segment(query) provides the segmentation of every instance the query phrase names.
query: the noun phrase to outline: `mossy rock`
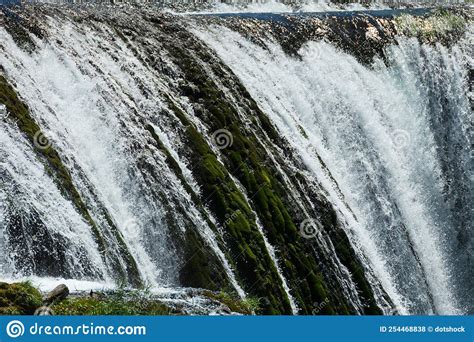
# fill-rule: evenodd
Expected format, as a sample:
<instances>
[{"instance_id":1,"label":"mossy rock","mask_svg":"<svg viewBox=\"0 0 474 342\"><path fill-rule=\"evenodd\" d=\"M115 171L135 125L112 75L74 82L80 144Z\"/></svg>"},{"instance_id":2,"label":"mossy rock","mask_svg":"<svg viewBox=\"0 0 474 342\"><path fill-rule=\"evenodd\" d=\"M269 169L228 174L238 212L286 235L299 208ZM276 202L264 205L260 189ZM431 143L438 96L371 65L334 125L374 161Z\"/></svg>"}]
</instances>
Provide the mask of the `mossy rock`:
<instances>
[{"instance_id":1,"label":"mossy rock","mask_svg":"<svg viewBox=\"0 0 474 342\"><path fill-rule=\"evenodd\" d=\"M228 169L235 169L221 163L208 143L194 125L188 120L186 115L171 98L167 98L168 105L185 128L186 139L191 150L188 156L191 162L193 174L201 186L203 198L220 223L226 226L226 239L230 250L231 260L244 284L250 285L251 295L262 297L267 296L267 290L264 285L266 277L270 279L279 299L271 303L265 313L290 313L291 309L288 299L283 289L281 280L265 247L263 239L256 225L255 216L249 204L230 176ZM180 56L180 65L186 74L186 79L194 81L195 89L199 90L199 98L204 100L205 107L209 108L217 124L221 121L232 122L235 115L234 109L222 99L216 85L205 76L200 68L196 66L195 61L191 61L187 58L182 50L177 49L173 51L175 57ZM233 146L229 151L237 158L247 159L251 152L244 152L253 144L236 132ZM231 222L227 222L226 214L231 215L235 212L239 212ZM258 188L258 184L254 181L254 187ZM259 176L260 180L269 178ZM231 132L239 131L234 127ZM258 163L258 159L253 162Z\"/></svg>"},{"instance_id":2,"label":"mossy rock","mask_svg":"<svg viewBox=\"0 0 474 342\"><path fill-rule=\"evenodd\" d=\"M10 284L4 283L0 283L0 315L30 315L34 314L35 310L42 305L42 297L40 292L28 282L22 282L20 283L14 283Z\"/></svg>"},{"instance_id":3,"label":"mossy rock","mask_svg":"<svg viewBox=\"0 0 474 342\"><path fill-rule=\"evenodd\" d=\"M448 46L462 37L468 24L462 13L443 8L439 8L424 16L415 16L408 14L403 14L395 18L394 20L398 33L411 37L417 37L421 42L432 44L441 43Z\"/></svg>"},{"instance_id":4,"label":"mossy rock","mask_svg":"<svg viewBox=\"0 0 474 342\"><path fill-rule=\"evenodd\" d=\"M280 281L256 228L255 213L259 218L270 244L274 246L283 265L283 273L288 282L301 314L311 314L315 303L328 303L320 312L324 314L355 314L355 310L344 295L343 290L331 270L331 263L323 257L324 253L319 246L301 237L297 230L304 219L301 214L308 215L294 203L282 174L268 158L267 147L276 145L288 155L292 153L279 133L232 72L222 64L200 43L181 32L180 37L182 45L176 45L168 41L167 48L183 75L184 80L179 87L180 94L186 96L193 106L193 110L178 108L177 103L168 96L168 106L185 127L185 136L188 141L188 158L194 175L201 187L203 197L219 222L225 226L225 237L236 272L248 294L267 299L261 309L262 314L275 314L290 313L287 296L282 290ZM359 270L355 283L363 295L365 311L377 311L372 291L344 233L341 228L334 210L318 193L300 197L310 199L305 208L311 215L319 218L327 233L331 234L335 245L340 245L349 251L350 257L344 259L346 265L353 259L351 270ZM224 149L219 150L219 159L203 136L224 128L232 135L233 143ZM306 179L291 178L292 187L305 191L309 187ZM208 132L201 132L188 118L195 114L206 126ZM254 127L247 129L238 111L246 111L245 117L251 117ZM249 196L248 200L235 185L231 176L236 177ZM226 79L225 91L220 81ZM268 145L262 140L262 136L268 138ZM233 216L233 220L225 220L229 215ZM239 211L239 215L233 215L234 211Z\"/></svg>"},{"instance_id":5,"label":"mossy rock","mask_svg":"<svg viewBox=\"0 0 474 342\"><path fill-rule=\"evenodd\" d=\"M225 270L217 256L207 244L195 227L191 225L186 228L185 233L181 233L180 229L176 228L171 230L173 240L182 248L184 261L186 260L179 271L179 281L182 286L189 287L203 288L214 291L227 287L231 285ZM207 213L199 197L186 180L178 163L174 158L158 136L153 126L148 124L144 127L152 136L158 149L166 156L166 161L168 165L178 178L185 189L191 197L208 224L214 232L218 232L214 224L209 218ZM171 227L175 224L174 220L170 219L168 223ZM217 233L215 238L219 239ZM165 198L162 203L166 203Z\"/></svg>"},{"instance_id":6,"label":"mossy rock","mask_svg":"<svg viewBox=\"0 0 474 342\"><path fill-rule=\"evenodd\" d=\"M0 316L8 316L19 315L23 315L24 313L20 307L16 306L8 306L4 307L0 306Z\"/></svg>"}]
</instances>

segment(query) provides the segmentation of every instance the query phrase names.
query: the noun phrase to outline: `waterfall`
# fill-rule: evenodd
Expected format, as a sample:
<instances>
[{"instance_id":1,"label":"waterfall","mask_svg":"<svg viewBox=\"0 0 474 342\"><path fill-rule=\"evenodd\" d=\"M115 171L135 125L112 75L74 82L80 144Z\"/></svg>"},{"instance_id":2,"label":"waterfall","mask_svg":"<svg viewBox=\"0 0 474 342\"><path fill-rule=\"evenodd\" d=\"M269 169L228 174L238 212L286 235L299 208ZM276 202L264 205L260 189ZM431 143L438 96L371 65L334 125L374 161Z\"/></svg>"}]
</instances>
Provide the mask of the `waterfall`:
<instances>
[{"instance_id":1,"label":"waterfall","mask_svg":"<svg viewBox=\"0 0 474 342\"><path fill-rule=\"evenodd\" d=\"M146 143L142 134L136 127L139 117L130 117L137 105L129 98L133 96L139 97L137 86L128 73L121 71L127 64L135 68L134 72L139 73L135 58L126 51L121 51L128 55L123 65L113 64L113 57L101 50L112 43L107 39L90 39L86 32L91 28L84 27L80 30L69 23L58 23L51 27L51 34L64 43L56 46L44 45L39 52L33 55L26 54L18 47L5 30L0 31L2 50L0 63L11 72L10 77L14 80L21 93L28 94L27 103L37 116L37 120L45 123L44 130L50 144L61 150L71 164L69 168L82 195L89 196L86 202L95 203L91 207L103 205L116 222L141 270L146 282L153 286L177 283L175 269L180 257L174 254L167 244L166 231L155 227L166 227L165 211L172 210L151 199L157 196L149 184L151 177L139 169L139 163L157 163L165 173L168 167L164 163L164 158L139 146ZM183 196L179 201L184 205L190 201L175 176L170 171L162 177L164 191ZM78 216L65 211L62 205L39 199L29 199L35 204L40 203L52 210L58 207L62 210L54 215L44 214L52 219L64 220ZM9 168L19 163L18 156L10 150L7 155L12 158L10 162L3 159L2 163ZM151 113L161 105L146 100L139 104ZM205 226L203 219L191 206L189 213L196 224ZM53 223L64 237L73 242L76 238L59 229L66 224L60 221ZM79 230L82 226L78 223L70 223L65 226ZM100 67L103 73L97 74L97 67L88 62L93 59ZM94 216L97 221L105 220L98 211ZM11 141L1 145L6 148L16 144ZM78 256L73 250L68 252L74 260ZM32 149L21 151L26 155L32 155ZM59 192L51 201L58 201L61 196ZM39 184L43 183L39 174L35 181ZM107 272L102 270L102 277L108 278ZM146 79L146 71L142 70L141 75ZM38 194L46 192L38 188ZM24 169L33 168L22 165Z\"/></svg>"},{"instance_id":2,"label":"waterfall","mask_svg":"<svg viewBox=\"0 0 474 342\"><path fill-rule=\"evenodd\" d=\"M120 6L114 11L92 6L34 6L0 11L0 280L27 278L49 284L58 278L78 287L150 286L155 292L186 296L198 289L230 292L242 298L251 297L260 300L263 314L468 314L474 309L472 210L472 93L468 93L472 69L472 32L468 32L453 44L427 43L412 37L394 35L363 58L327 39L301 40L296 29L295 36L265 34L274 23L296 23L311 32L313 23L331 19L319 17L247 14L243 15L179 15L157 12L154 7ZM290 6L271 1L261 6L283 12ZM331 27L331 32L316 33L332 37L342 33ZM337 21L359 15L343 12ZM259 12L260 7L251 4L245 12ZM302 10L315 10L306 2Z\"/></svg>"},{"instance_id":3,"label":"waterfall","mask_svg":"<svg viewBox=\"0 0 474 342\"><path fill-rule=\"evenodd\" d=\"M335 182L326 182L334 204L350 223L348 228L386 290L401 312L414 314L433 313L453 314L467 312L472 306L468 298L459 296L460 293L472 292L473 278L468 253L472 248L472 175L472 161L469 155L471 144L468 133L472 113L466 93L469 67L466 60L469 53L467 41L449 49L438 44L434 47L420 44L416 39L400 39L397 44L387 48L388 66L378 59L372 66L363 66L353 57L324 42L308 43L299 52L301 59L288 57L279 46L269 41L265 47L257 46L237 33L222 27L216 27L212 30L200 30L196 33L230 66L259 104L303 157L318 179L326 178L313 151L320 155ZM352 210L350 214L342 207L346 205ZM341 195L331 188L337 188L341 190Z\"/></svg>"}]
</instances>

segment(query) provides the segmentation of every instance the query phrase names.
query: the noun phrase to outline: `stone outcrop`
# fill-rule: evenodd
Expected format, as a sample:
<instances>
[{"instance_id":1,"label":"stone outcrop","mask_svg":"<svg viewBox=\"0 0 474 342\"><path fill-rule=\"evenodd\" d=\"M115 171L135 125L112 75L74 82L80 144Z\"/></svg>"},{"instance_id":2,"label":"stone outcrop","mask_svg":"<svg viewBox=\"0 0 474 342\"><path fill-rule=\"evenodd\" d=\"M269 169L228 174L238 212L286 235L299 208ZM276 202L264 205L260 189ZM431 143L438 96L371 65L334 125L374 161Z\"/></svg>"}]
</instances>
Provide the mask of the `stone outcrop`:
<instances>
[{"instance_id":1,"label":"stone outcrop","mask_svg":"<svg viewBox=\"0 0 474 342\"><path fill-rule=\"evenodd\" d=\"M44 304L47 306L51 305L64 299L69 295L69 290L67 286L63 284L60 284L51 291L51 292L47 293L43 300Z\"/></svg>"}]
</instances>

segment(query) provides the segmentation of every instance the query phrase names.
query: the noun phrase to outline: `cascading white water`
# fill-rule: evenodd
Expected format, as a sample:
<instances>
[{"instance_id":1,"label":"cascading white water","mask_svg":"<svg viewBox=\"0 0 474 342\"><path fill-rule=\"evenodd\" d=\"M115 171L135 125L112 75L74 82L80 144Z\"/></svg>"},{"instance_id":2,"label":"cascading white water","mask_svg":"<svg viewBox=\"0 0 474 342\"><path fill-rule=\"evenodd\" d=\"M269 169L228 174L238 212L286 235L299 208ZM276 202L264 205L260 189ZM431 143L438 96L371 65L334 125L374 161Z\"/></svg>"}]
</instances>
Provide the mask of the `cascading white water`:
<instances>
[{"instance_id":1,"label":"cascading white water","mask_svg":"<svg viewBox=\"0 0 474 342\"><path fill-rule=\"evenodd\" d=\"M168 234L164 216L167 211L173 210L182 230L186 230L186 222L174 208L172 198L177 198L176 202L188 208L188 214L196 225L202 228L202 234L221 259L232 283L241 296L245 295L236 280L205 221L174 174L168 168L161 153L142 147L148 144L143 134L143 119L133 115L139 111L149 116L145 120L152 118L163 106L157 94L148 100L142 96L137 84L145 84L153 93L161 90L156 78L141 64L127 47L110 38L116 34L104 28L102 37L91 33L91 27L85 25L79 29L69 22L51 20L50 32L61 42L56 45L37 41L39 49L32 54L26 53L20 49L4 29L0 29L0 64L6 69L19 91L28 94L26 101L34 117L41 125L51 144L60 151L72 174L75 184L92 209L104 205L122 233L146 283L156 287L177 285L176 268L181 261L167 242ZM41 213L49 217L51 228L57 227L67 240L84 246L94 256L88 259L97 267L103 263L96 260L99 256L91 236L87 235L88 240L80 244L76 235L90 229L70 204L58 203L63 200L57 189L55 195L47 196L47 191L41 188L37 192L41 198L27 198L49 210ZM17 136L1 142L7 160L2 159L2 170L10 175L13 165L19 165L18 182L26 182L21 177L21 173L34 168L25 164L35 156L25 143L20 145L22 137L18 132ZM159 186L137 167L140 162L156 163L163 172ZM186 167L186 162L178 159L172 145L167 143L169 151L176 156L190 185L195 182ZM165 208L157 199L154 187L166 192L169 197L169 208ZM178 143L170 131L160 134L162 141ZM101 224L105 219L99 211L92 211L93 219ZM97 273L99 277L110 281L106 270L103 266ZM75 249L68 251L71 260L81 261ZM11 191L2 184L0 195L12 195ZM46 187L54 182L41 182L38 177L31 181ZM19 157L9 145L20 149L25 161ZM121 58L118 64L112 59L115 54ZM53 208L65 208L52 215ZM78 271L73 275L81 279L83 275ZM77 227L69 233L64 227ZM9 278L8 274L2 272L2 278ZM139 82L134 79L135 74L140 76ZM70 269L81 269L77 265ZM10 130L6 120L5 128Z\"/></svg>"},{"instance_id":2,"label":"cascading white water","mask_svg":"<svg viewBox=\"0 0 474 342\"><path fill-rule=\"evenodd\" d=\"M136 240L139 235L138 227L134 227L133 236L126 230L128 225L132 225L136 220L129 201L126 200L123 188L126 182L126 171L129 167L124 163L126 159L121 153L117 118L111 113L116 113L119 102L108 104L99 97L99 91L105 83L81 74L75 61L71 60L52 47L47 46L33 57L22 52L4 30L2 36L2 43L5 47L1 63L13 72L19 88L29 94L37 94L29 99L29 104L40 121L47 123L46 135L50 137L52 143L63 151L87 174L87 178L94 184L102 199L106 201L127 238L142 266L144 272L151 271L147 274L149 281L158 274ZM64 29L72 40L81 41L82 36L69 27ZM77 52L81 57L88 53L92 55L92 48L87 52L78 50L88 44L77 44ZM21 63L22 68L14 68L12 63ZM103 105L102 111L98 105ZM78 169L72 166L73 171Z\"/></svg>"},{"instance_id":3,"label":"cascading white water","mask_svg":"<svg viewBox=\"0 0 474 342\"><path fill-rule=\"evenodd\" d=\"M69 249L69 254L65 256L68 267L73 271L75 276L79 278L87 273L84 269L93 264L96 274L103 274L105 269L88 226L69 201L62 196L52 180L48 179L42 164L34 158L34 154L31 148L20 134L7 124L1 123L2 134L0 136L0 177L2 181L0 196L0 218L2 223L7 221L11 217L15 215L22 215L23 210L27 213L32 211L37 212L46 218L45 224L48 228L49 234L57 234L68 239L67 245ZM3 223L0 240L2 252L2 277L12 277L17 275L16 270L11 267L9 260L15 259L14 251L9 250L5 230ZM31 253L42 247L38 245L38 232L25 232L30 235L24 248ZM15 201L8 197L7 194L15 194ZM28 220L28 213L22 219ZM8 259L4 251L9 251ZM86 259L91 264L83 264ZM58 207L62 208L61 212L56 211Z\"/></svg>"},{"instance_id":4,"label":"cascading white water","mask_svg":"<svg viewBox=\"0 0 474 342\"><path fill-rule=\"evenodd\" d=\"M451 207L445 191L446 183L453 182L443 170L443 161L439 154L443 148L435 135L444 127L436 127L433 117L440 114L433 111L430 87L441 86L435 83L429 84L427 74L439 74L439 78L447 78L442 91L449 92L445 97L456 99L449 120L459 122L457 132L453 132L463 144L458 151L465 158L459 177L472 192L472 183L468 184L469 156L468 126L472 116L466 94L467 85L466 42L449 49L439 45L432 47L422 45L415 39L400 39L399 45L387 48L388 66L377 60L372 67L363 66L353 57L324 42L309 42L299 52L301 60L287 56L279 46L269 41L265 49L254 44L237 33L217 25L211 30L198 28L195 33L211 46L240 79L264 111L299 152L306 163L330 193L332 202L338 208L357 247L369 261L368 267L372 269L401 313L430 313L455 314L471 311L468 297L459 296L473 291L469 265L455 265L458 259L457 254L466 254L472 247L472 234L466 226L459 226L450 219L450 212L469 210L472 206L472 198L465 200L460 209ZM455 242L459 228L469 237L463 247ZM323 159L325 167L320 165L314 151ZM325 166L337 183L330 181ZM471 265L473 259L463 259Z\"/></svg>"},{"instance_id":5,"label":"cascading white water","mask_svg":"<svg viewBox=\"0 0 474 342\"><path fill-rule=\"evenodd\" d=\"M202 26L191 17L196 38L205 41L233 71L261 108L297 152L310 172L304 171L311 185L320 184L322 198L327 194L366 271L365 276L372 284L377 304L389 314L389 305L379 283L401 314L464 313L472 311L472 263L472 234L470 227L472 220L472 170L470 150L469 125L472 115L466 93L468 45L465 41L451 48L423 45L414 39L400 39L397 45L386 47L387 62L376 60L371 67L361 64L353 57L324 42L309 42L300 49L298 58L287 56L278 44L268 41L265 49L222 26ZM0 64L43 131L62 158L94 221L100 226L107 226L109 217L122 234L145 282L154 287L180 287L177 270L183 262L170 238L172 228L184 232L192 225L217 257L234 288L242 298L246 295L234 274L222 237L224 231L205 203L201 208L167 163L165 153L156 147L144 128L149 125L178 165L184 179L194 193L199 194L201 190L191 171L190 161L178 153L187 142L176 131L176 118L166 111L168 95L181 106L224 166L223 154L214 146L205 121L192 108L190 101L175 84L184 81L179 71L167 52L149 53L162 43L152 34L135 46L134 38L119 37L114 15L103 20L81 21L69 18L66 10L48 13L45 24L49 37L43 41L32 36L38 48L28 52L21 48L6 29L0 27ZM68 254L57 259L65 260L70 276L82 281L83 286L112 281L111 270L104 264L87 222L46 172L31 144L0 106L0 246L5 251L11 243L5 239L4 223L18 218L35 220L35 214L43 219L43 233L56 243L64 243ZM355 313L364 312L360 291L350 272L339 259L333 241L327 236L319 236L314 242L328 258L341 295ZM287 295L294 314L300 305L292 296L292 288L299 279L285 279L285 261L265 236L266 229L257 214L255 220L265 248ZM0 278L7 279L38 274L32 271L19 274L11 267L16 256L3 253L0 257ZM291 200L305 212L305 205L283 170L281 177ZM35 254L35 234L20 232L27 235L25 250ZM280 168L275 153L268 148L267 153L276 168ZM160 20L142 23L152 32ZM233 182L246 197L245 189L231 173ZM250 127L253 117L240 118ZM257 135L263 147L272 145ZM227 80L215 80L220 86ZM241 102L229 100L238 107Z\"/></svg>"}]
</instances>

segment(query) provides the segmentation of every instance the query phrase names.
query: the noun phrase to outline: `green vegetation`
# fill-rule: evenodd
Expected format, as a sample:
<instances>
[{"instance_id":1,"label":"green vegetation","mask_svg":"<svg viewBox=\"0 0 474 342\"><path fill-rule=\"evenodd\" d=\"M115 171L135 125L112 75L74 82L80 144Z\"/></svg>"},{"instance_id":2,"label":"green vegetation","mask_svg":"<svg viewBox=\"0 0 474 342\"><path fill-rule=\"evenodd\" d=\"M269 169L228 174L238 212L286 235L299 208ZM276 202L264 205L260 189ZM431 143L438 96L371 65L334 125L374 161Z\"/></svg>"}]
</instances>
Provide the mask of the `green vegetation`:
<instances>
[{"instance_id":1,"label":"green vegetation","mask_svg":"<svg viewBox=\"0 0 474 342\"><path fill-rule=\"evenodd\" d=\"M42 297L39 291L28 282L23 282L10 284L4 283L0 283L0 315L32 315L36 309L42 305Z\"/></svg>"},{"instance_id":2,"label":"green vegetation","mask_svg":"<svg viewBox=\"0 0 474 342\"><path fill-rule=\"evenodd\" d=\"M87 294L83 296L71 297L56 303L51 306L54 315L181 315L186 313L178 307L172 307L159 300L146 290L130 290L120 289L113 292L95 293L91 296ZM42 296L38 290L28 282L22 282L12 284L0 283L0 315L33 315L36 309L43 305ZM241 299L231 294L224 292L218 292L204 291L201 295L228 307L233 312L248 315L254 314L259 309L259 300L252 298Z\"/></svg>"},{"instance_id":3,"label":"green vegetation","mask_svg":"<svg viewBox=\"0 0 474 342\"><path fill-rule=\"evenodd\" d=\"M253 207L261 220L271 243L279 248L284 257L286 268L290 279L301 279L292 292L300 303L322 302L327 296L328 290L323 277L317 274L319 269L315 259L307 256L311 251L310 247L301 248L302 242L295 224L285 204L287 194L285 188L277 178L276 171L265 166L266 152L255 137L243 130L237 111L226 99L219 87L192 56L196 54L203 60L210 61L211 57L205 54L205 48L195 49L192 54L177 47L171 51L190 86L183 86L183 91L191 101L201 104L203 109L194 113L210 125L210 132L224 128L232 134L233 144L221 151L225 157L225 165L221 164L202 136L173 101L169 100L169 106L187 129L188 144L193 150L189 157L192 163L194 175L202 187L203 195L209 202L209 206L220 222L225 224L226 231L229 236L227 242L231 249L231 254L239 275L244 280L244 284L252 284L249 293L254 296L268 298L261 308L261 313L268 314L291 313L289 302L257 227L251 206L233 182L227 170L231 170L245 188L251 199ZM280 136L243 87L238 87L237 97L247 100L250 104L248 117L255 117L266 133L273 140L278 141ZM220 80L228 77L217 66L213 70ZM226 217L238 212L230 222L226 222ZM310 312L312 308L303 306L303 312ZM334 313L329 305L324 313ZM348 309L337 309L343 312Z\"/></svg>"},{"instance_id":4,"label":"green vegetation","mask_svg":"<svg viewBox=\"0 0 474 342\"><path fill-rule=\"evenodd\" d=\"M435 41L441 41L448 36L461 34L465 29L467 24L465 19L461 15L448 10L440 8L426 16L422 17L414 16L407 14L403 14L395 18L395 24L398 32L408 36L418 37L424 41L434 42Z\"/></svg>"},{"instance_id":5,"label":"green vegetation","mask_svg":"<svg viewBox=\"0 0 474 342\"><path fill-rule=\"evenodd\" d=\"M188 115L177 103L172 95L165 95L168 108L180 122L186 141L186 156L201 190L201 195L196 194L186 182L179 165L162 143L151 125L145 127L155 140L157 146L165 155L168 166L173 170L206 218L204 207L209 208L224 229L225 253L243 286L252 299L242 300L226 292L206 292L206 296L227 305L232 311L244 313L291 314L290 303L280 278L258 229L255 214L257 214L271 244L275 246L280 263L301 313L308 314L312 312L316 303L328 303L317 310L322 314L350 314L354 312L331 273L323 252L315 241L302 238L297 229L309 213L317 217L335 245L337 256L349 270L363 298L367 313L381 313L375 304L371 289L344 233L340 228L333 208L315 193L306 194L312 203L305 208L298 208L288 191L289 185L309 193L307 180L288 174L289 180L283 177L273 161L267 162L269 148L274 145L291 155L277 130L240 83L202 44L178 29L165 27L166 34L173 37L166 43L170 54L183 74L183 81L179 87L180 95L186 96L194 109L191 115L196 115L206 126L209 135L219 129L225 129L232 134L233 144L219 152L219 158L200 130L188 119ZM171 314L171 310L159 301L133 294L120 293L100 298L90 297L72 298L55 305L53 309L58 314L91 315L154 314ZM184 236L174 238L175 244L184 241L186 263L181 272L180 281L183 285L208 289L213 291L228 290L228 279L197 231L188 228ZM100 249L107 250L107 240L95 224L74 186L70 175L53 147L36 150L46 161L45 166L66 195L72 200L91 226ZM28 110L4 78L0 78L0 103L5 103L22 131L32 142L39 127L30 116ZM137 266L127 250L119 232L113 230L129 269L127 275L138 278ZM248 195L248 199L234 181L235 176ZM112 220L108 219L109 227L114 227ZM242 115L251 122L243 122ZM260 301L252 298L264 298Z\"/></svg>"},{"instance_id":6,"label":"green vegetation","mask_svg":"<svg viewBox=\"0 0 474 342\"><path fill-rule=\"evenodd\" d=\"M270 259L257 228L254 212L258 215L269 241L277 250L284 273L302 314L310 314L313 310L314 303L329 303L319 310L319 314L353 314L354 310L350 305L341 290L323 269L327 267L319 258L323 253L313 241L301 237L297 228L305 218L301 216L301 209L294 206L294 201L287 192L288 185L272 162L267 162L268 154L266 148L276 145L285 150L285 143L275 128L231 71L227 69L198 42L181 32L179 45L169 42L169 51L182 72L184 82L180 83L181 94L186 96L193 105L193 114L207 125L207 136L220 129L225 129L232 134L233 144L220 151L222 163L203 136L173 99L168 97L168 105L185 128L188 151L187 155L194 175L202 190L202 197L225 230L224 237L230 250L228 254L245 290L252 296L266 299L256 311L261 314L277 314L290 313L289 300L282 288L282 284ZM354 276L354 280L364 297L366 309L364 313L381 313L375 304L372 291L345 235L339 226L336 215L330 204L320 199L320 195L313 193L308 195L319 210L314 216L320 217L322 225L333 238L338 256ZM306 181L289 175L292 186L307 190ZM229 171L244 187L248 197L248 201L234 183ZM252 120L251 129L242 121L242 115ZM271 140L267 146L262 145L265 139ZM238 111L233 101L238 101ZM257 136L254 132L262 133Z\"/></svg>"},{"instance_id":7,"label":"green vegetation","mask_svg":"<svg viewBox=\"0 0 474 342\"><path fill-rule=\"evenodd\" d=\"M256 298L249 298L241 299L237 297L231 295L225 292L220 292L216 293L208 291L204 291L203 295L211 299L219 302L225 305L233 312L240 313L246 315L251 315L259 311L260 305L260 300Z\"/></svg>"},{"instance_id":8,"label":"green vegetation","mask_svg":"<svg viewBox=\"0 0 474 342\"><path fill-rule=\"evenodd\" d=\"M179 243L180 246L184 246L184 259L186 261L180 270L180 282L184 286L200 288L204 288L215 291L223 288L227 288L231 287L229 280L226 273L217 257L202 238L198 231L195 230L193 226L188 226L183 236L178 228L170 231L174 236L174 241ZM146 125L145 129L150 132L158 148L166 157L166 163L179 179L184 188L190 195L192 199L211 228L216 229L205 210L199 197L187 182L178 163L173 157L156 133L152 125ZM173 219L169 221L170 226L174 225ZM162 203L167 203L165 198ZM219 239L218 234L215 238Z\"/></svg>"},{"instance_id":9,"label":"green vegetation","mask_svg":"<svg viewBox=\"0 0 474 342\"><path fill-rule=\"evenodd\" d=\"M74 185L71 176L69 172L62 162L57 152L48 141L46 137L41 131L39 126L31 116L28 108L19 98L17 94L4 77L0 75L0 103L5 105L8 111L17 124L21 132L25 134L36 149L36 151L47 160L46 170L57 182L63 193L72 200L84 217L90 224L97 242L101 250L105 250L105 242L100 232L91 217L86 207ZM44 139L44 146L38 147L38 135Z\"/></svg>"},{"instance_id":10,"label":"green vegetation","mask_svg":"<svg viewBox=\"0 0 474 342\"><path fill-rule=\"evenodd\" d=\"M264 309L264 312L276 314L282 312L289 312L289 303L281 286L281 281L276 273L276 270L268 254L265 250L264 242L255 224L255 219L249 205L232 180L225 167L218 161L216 156L207 143L191 122L187 120L186 115L169 99L169 106L175 113L185 127L189 145L193 150L189 157L192 163L194 176L199 180L204 198L209 201L209 206L220 222L224 223L229 216L238 211L236 218L226 224L226 229L231 238L227 240L231 250L231 258L237 267L237 269L247 284L253 284L253 294L260 296L265 296L271 287L278 297L272 298L271 305Z\"/></svg>"},{"instance_id":11,"label":"green vegetation","mask_svg":"<svg viewBox=\"0 0 474 342\"><path fill-rule=\"evenodd\" d=\"M152 298L144 292L138 291L127 292L125 291L119 291L110 295L95 297L82 297L72 298L64 300L59 303L52 306L55 315L168 315L173 314L173 309L161 302Z\"/></svg>"}]
</instances>

